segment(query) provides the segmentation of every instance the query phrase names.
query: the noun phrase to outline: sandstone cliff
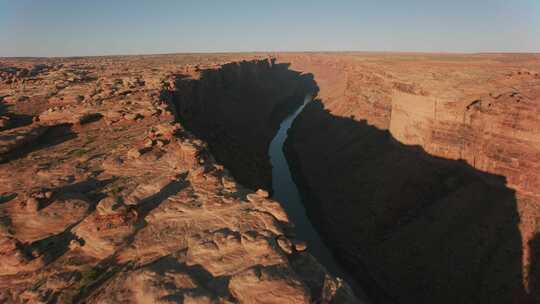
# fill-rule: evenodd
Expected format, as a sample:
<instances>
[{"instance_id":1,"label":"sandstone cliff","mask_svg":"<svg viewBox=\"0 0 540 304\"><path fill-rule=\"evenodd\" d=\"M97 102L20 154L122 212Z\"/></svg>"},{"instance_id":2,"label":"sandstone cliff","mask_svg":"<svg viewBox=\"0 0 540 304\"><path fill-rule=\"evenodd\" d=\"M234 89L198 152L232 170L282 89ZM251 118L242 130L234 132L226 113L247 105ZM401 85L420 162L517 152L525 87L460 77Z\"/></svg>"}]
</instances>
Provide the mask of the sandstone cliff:
<instances>
[{"instance_id":1,"label":"sandstone cliff","mask_svg":"<svg viewBox=\"0 0 540 304\"><path fill-rule=\"evenodd\" d=\"M302 187L307 209L327 241L344 263L354 267L356 276L364 282L375 301L407 303L518 303L536 300L534 271L538 253L528 244L538 231L540 136L539 126L540 60L537 55L497 55L355 54L307 56L290 53L279 58L292 64L292 69L312 72L319 89L318 100L307 107L294 124L286 147L297 182Z\"/></svg>"},{"instance_id":2,"label":"sandstone cliff","mask_svg":"<svg viewBox=\"0 0 540 304\"><path fill-rule=\"evenodd\" d=\"M303 74L290 70L287 63L275 64L271 59L258 61L231 63L214 68L176 75L170 86L170 101L179 120L196 135L208 142L213 155L230 170L233 175L243 184L252 188L262 188L271 191L271 169L268 157L268 147L278 128L281 121L302 102L304 95L316 89L311 74Z\"/></svg>"}]
</instances>

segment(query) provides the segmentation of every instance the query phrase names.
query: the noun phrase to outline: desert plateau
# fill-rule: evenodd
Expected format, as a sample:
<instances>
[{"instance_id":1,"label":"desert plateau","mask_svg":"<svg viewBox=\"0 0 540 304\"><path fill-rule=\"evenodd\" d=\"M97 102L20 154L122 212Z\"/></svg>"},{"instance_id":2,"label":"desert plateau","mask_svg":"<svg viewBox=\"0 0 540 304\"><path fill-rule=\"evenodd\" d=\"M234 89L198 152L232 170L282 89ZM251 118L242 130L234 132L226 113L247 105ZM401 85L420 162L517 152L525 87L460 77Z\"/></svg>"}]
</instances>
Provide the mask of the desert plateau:
<instances>
[{"instance_id":1,"label":"desert plateau","mask_svg":"<svg viewBox=\"0 0 540 304\"><path fill-rule=\"evenodd\" d=\"M540 304L540 0L408 0L306 0L284 1L139 0L119 1L19 0L0 2L0 304Z\"/></svg>"},{"instance_id":2,"label":"desert plateau","mask_svg":"<svg viewBox=\"0 0 540 304\"><path fill-rule=\"evenodd\" d=\"M404 303L535 303L539 301L540 211L540 55L528 54L341 53L275 53L193 54L59 58L4 58L0 60L0 302L5 303L162 303ZM283 120L301 106L306 96L311 96L288 130L284 153L308 218L340 269L330 265L296 231L304 228L290 219L283 201L274 199L269 147Z\"/></svg>"}]
</instances>

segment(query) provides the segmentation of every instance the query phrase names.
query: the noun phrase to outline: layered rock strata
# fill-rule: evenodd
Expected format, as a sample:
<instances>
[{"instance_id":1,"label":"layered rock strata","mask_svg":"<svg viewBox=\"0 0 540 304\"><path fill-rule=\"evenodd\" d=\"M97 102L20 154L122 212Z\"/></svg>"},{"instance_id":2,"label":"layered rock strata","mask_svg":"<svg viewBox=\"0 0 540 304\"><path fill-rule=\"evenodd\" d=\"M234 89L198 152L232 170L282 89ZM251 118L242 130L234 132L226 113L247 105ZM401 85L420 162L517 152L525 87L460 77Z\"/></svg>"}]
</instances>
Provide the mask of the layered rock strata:
<instances>
[{"instance_id":1,"label":"layered rock strata","mask_svg":"<svg viewBox=\"0 0 540 304\"><path fill-rule=\"evenodd\" d=\"M534 268L539 257L533 246L539 232L540 124L539 118L540 78L540 58L536 55L504 55L352 54L338 56L330 54L313 55L285 54L279 59L292 63L292 69L312 72L319 89L318 100L308 106L295 122L286 146L295 179L302 191L307 210L328 243L343 262L353 268L358 279L364 281L375 302L422 303L514 303L534 302L539 297Z\"/></svg>"}]
</instances>

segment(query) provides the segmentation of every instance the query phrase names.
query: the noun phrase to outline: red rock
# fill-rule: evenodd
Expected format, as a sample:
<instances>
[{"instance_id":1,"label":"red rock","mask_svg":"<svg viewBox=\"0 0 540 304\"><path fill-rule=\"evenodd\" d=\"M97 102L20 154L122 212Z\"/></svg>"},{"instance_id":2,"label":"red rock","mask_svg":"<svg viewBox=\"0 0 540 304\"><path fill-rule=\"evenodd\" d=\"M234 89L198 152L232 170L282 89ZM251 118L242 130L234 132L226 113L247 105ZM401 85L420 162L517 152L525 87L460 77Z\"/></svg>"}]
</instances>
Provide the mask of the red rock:
<instances>
[{"instance_id":1,"label":"red rock","mask_svg":"<svg viewBox=\"0 0 540 304\"><path fill-rule=\"evenodd\" d=\"M307 248L307 243L303 241L299 240L293 240L293 243L294 247L297 252L301 252L306 251L308 247Z\"/></svg>"},{"instance_id":2,"label":"red rock","mask_svg":"<svg viewBox=\"0 0 540 304\"><path fill-rule=\"evenodd\" d=\"M39 210L40 206L40 205L39 201L35 198L29 198L26 202L26 210L30 212L36 212Z\"/></svg>"},{"instance_id":3,"label":"red rock","mask_svg":"<svg viewBox=\"0 0 540 304\"><path fill-rule=\"evenodd\" d=\"M513 72L524 67L531 70L540 69L538 57L532 54L513 58L511 63L498 61L498 55L483 55L477 58L460 55L451 58L446 55L429 55L422 59L413 54L402 57L391 54L385 56L374 54L326 55L285 54L277 62L292 62L291 69L313 73L318 87L317 100L298 117L290 131L286 151L297 182L304 189L309 189L309 209L337 254L347 259L355 259L368 269L380 286L373 292L382 298L389 293L400 302L424 302L453 303L470 301L468 288L480 281L485 285L475 287L474 296L481 302L526 302L537 296L522 285L534 286L525 270L536 260L529 242L539 233L532 219L540 217L537 206L540 202L538 189L540 152L538 126L540 84L533 73ZM506 290L494 295L492 290ZM359 267L354 273L364 272Z\"/></svg>"},{"instance_id":4,"label":"red rock","mask_svg":"<svg viewBox=\"0 0 540 304\"><path fill-rule=\"evenodd\" d=\"M292 254L293 252L293 244L289 239L284 236L279 236L276 241L277 241L278 246L286 253L288 254Z\"/></svg>"},{"instance_id":5,"label":"red rock","mask_svg":"<svg viewBox=\"0 0 540 304\"><path fill-rule=\"evenodd\" d=\"M139 150L140 149L134 148L129 150L127 156L130 158L135 159L140 157L141 155L141 154Z\"/></svg>"}]
</instances>

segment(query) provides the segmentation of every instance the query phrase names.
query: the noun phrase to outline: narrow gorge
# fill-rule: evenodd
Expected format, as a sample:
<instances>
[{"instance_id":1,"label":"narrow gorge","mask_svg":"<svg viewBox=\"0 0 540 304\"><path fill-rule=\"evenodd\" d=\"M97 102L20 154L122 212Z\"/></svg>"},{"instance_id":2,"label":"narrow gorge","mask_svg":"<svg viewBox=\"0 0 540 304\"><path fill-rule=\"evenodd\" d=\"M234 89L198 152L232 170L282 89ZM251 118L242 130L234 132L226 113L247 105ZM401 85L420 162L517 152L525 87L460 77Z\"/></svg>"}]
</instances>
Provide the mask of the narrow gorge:
<instances>
[{"instance_id":1,"label":"narrow gorge","mask_svg":"<svg viewBox=\"0 0 540 304\"><path fill-rule=\"evenodd\" d=\"M0 58L0 303L15 303L342 303L539 303L540 270L540 56L532 54L404 54L354 53L205 54L59 58Z\"/></svg>"},{"instance_id":2,"label":"narrow gorge","mask_svg":"<svg viewBox=\"0 0 540 304\"><path fill-rule=\"evenodd\" d=\"M315 91L312 75L291 71L286 64L276 64L263 56L220 55L213 56L172 55L141 57L119 57L0 60L0 253L0 303L351 303L361 303L349 286L322 266L306 247L303 235L295 233L294 221L269 194L272 181L268 147L283 119L298 109L307 93Z\"/></svg>"},{"instance_id":3,"label":"narrow gorge","mask_svg":"<svg viewBox=\"0 0 540 304\"><path fill-rule=\"evenodd\" d=\"M291 71L288 63L275 64L275 59L225 64L215 69L210 69L196 72L192 75L174 75L174 88L170 97L177 119L193 133L207 142L212 153L232 174L238 181L254 189L263 189L271 193L272 197L280 203L295 227L291 227L289 233L291 237L303 242L307 242L308 250L330 273L346 280L358 296L365 297L364 292L352 276L344 271L322 240L307 217L297 189L290 175L286 160L281 150L292 121L309 102L318 89L311 74Z\"/></svg>"},{"instance_id":4,"label":"narrow gorge","mask_svg":"<svg viewBox=\"0 0 540 304\"><path fill-rule=\"evenodd\" d=\"M364 61L355 61L353 56L282 54L277 59L232 63L217 67L174 76L170 97L178 120L197 136L208 142L211 152L239 182L253 189L262 188L272 193L272 170L267 151L281 121L298 107L306 94L313 93L316 97L297 118L289 132L285 154L310 219L334 255L375 303L514 303L534 302L538 294L537 275L537 244L538 192L540 151L537 131L526 127L539 124L537 103L539 94L538 75L504 63L496 55L481 57L476 65L468 65L466 58L423 58L430 64L411 70L408 60L364 56ZM493 76L483 74L490 61L500 64L502 69ZM463 73L445 79L455 69ZM518 62L524 66L530 58L524 57Z\"/></svg>"}]
</instances>

